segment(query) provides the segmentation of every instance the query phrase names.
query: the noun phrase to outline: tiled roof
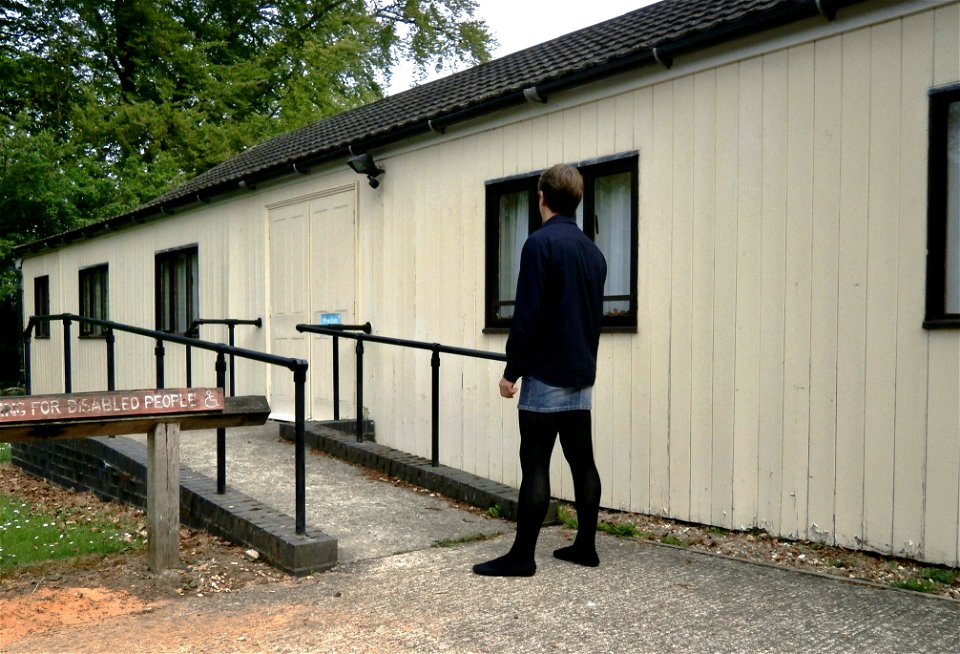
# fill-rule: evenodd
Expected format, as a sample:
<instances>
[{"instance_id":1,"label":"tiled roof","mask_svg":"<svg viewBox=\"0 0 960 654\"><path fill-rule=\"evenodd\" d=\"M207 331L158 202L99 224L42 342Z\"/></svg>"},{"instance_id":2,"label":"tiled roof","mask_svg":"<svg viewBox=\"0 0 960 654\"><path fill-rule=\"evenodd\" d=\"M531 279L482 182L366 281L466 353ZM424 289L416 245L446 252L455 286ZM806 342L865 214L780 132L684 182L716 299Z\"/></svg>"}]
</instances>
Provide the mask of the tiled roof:
<instances>
[{"instance_id":1,"label":"tiled roof","mask_svg":"<svg viewBox=\"0 0 960 654\"><path fill-rule=\"evenodd\" d=\"M349 145L361 149L382 146L430 129L429 124L445 126L468 114L476 116L523 100L522 90L534 87L550 90L595 80L656 59L664 63L676 54L830 11L837 6L853 4L861 0L665 0L428 83L289 132L256 145L123 216L104 222L111 223L152 215L186 203L237 189L241 182L251 183L292 172L291 164L299 164L300 170L312 163L346 157ZM95 225L50 240L64 242L96 232Z\"/></svg>"},{"instance_id":2,"label":"tiled roof","mask_svg":"<svg viewBox=\"0 0 960 654\"><path fill-rule=\"evenodd\" d=\"M665 0L506 56L320 121L261 143L202 174L144 206L159 206L184 197L193 198L199 193L291 164L319 158L324 154L376 140L382 142L412 126L421 125L426 129L427 121L441 121L445 116L572 75L652 52L656 46L668 48L679 41L731 28L729 37L742 33L767 18L795 19L816 14L818 3L813 0Z\"/></svg>"}]
</instances>

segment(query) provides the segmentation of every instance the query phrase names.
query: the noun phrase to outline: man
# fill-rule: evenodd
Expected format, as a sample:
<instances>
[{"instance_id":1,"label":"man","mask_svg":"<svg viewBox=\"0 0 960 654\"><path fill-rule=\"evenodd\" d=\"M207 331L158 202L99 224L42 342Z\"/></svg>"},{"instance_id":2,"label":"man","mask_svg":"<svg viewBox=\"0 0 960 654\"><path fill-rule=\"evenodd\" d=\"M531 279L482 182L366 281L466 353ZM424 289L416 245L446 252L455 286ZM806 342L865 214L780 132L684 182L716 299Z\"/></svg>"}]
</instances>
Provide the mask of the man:
<instances>
[{"instance_id":1,"label":"man","mask_svg":"<svg viewBox=\"0 0 960 654\"><path fill-rule=\"evenodd\" d=\"M557 435L573 476L578 525L575 543L554 552L556 558L587 566L600 565L594 542L602 484L593 457L591 427L592 389L596 375L596 358L601 327L606 262L598 247L578 228L574 216L583 194L583 181L577 169L557 164L542 173L538 183L539 208L543 225L527 238L522 250L513 321L506 347L507 364L498 388L503 398L516 396L518 379L523 378L518 405L522 480L519 494L516 539L508 554L473 567L475 574L491 576L532 576L536 571L535 546L550 500L549 464Z\"/></svg>"}]
</instances>

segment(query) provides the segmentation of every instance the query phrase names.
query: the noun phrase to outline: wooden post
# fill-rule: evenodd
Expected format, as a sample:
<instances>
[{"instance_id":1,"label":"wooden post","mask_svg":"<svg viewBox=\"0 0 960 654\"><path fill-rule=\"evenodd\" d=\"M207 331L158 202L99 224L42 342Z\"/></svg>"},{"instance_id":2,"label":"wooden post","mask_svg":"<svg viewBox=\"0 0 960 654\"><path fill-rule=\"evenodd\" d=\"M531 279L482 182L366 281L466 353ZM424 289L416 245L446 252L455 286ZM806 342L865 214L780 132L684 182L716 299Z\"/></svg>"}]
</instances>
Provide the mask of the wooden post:
<instances>
[{"instance_id":1,"label":"wooden post","mask_svg":"<svg viewBox=\"0 0 960 654\"><path fill-rule=\"evenodd\" d=\"M270 412L266 399L260 396L230 397L226 402L221 388L187 388L183 389L155 389L76 393L72 394L0 397L0 442L45 442L50 440L148 433L147 489L148 565L154 572L176 567L179 561L179 487L180 477L179 434L184 431L265 424ZM304 533L298 523L298 533Z\"/></svg>"},{"instance_id":2,"label":"wooden post","mask_svg":"<svg viewBox=\"0 0 960 654\"><path fill-rule=\"evenodd\" d=\"M148 433L147 504L148 534L148 566L153 571L161 571L175 567L179 562L179 496L180 474L179 438L180 428L179 423L158 423Z\"/></svg>"}]
</instances>

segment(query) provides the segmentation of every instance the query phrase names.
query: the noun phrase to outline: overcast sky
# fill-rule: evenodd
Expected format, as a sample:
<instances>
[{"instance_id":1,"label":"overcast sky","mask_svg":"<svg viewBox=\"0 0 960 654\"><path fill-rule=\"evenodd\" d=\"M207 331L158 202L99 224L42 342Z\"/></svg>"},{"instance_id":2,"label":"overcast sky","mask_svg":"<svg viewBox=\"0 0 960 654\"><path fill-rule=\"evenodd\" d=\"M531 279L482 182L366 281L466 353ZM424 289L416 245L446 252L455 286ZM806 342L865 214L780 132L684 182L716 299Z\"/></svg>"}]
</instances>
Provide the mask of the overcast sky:
<instances>
[{"instance_id":1,"label":"overcast sky","mask_svg":"<svg viewBox=\"0 0 960 654\"><path fill-rule=\"evenodd\" d=\"M494 58L508 54L653 3L656 0L594 0L590 2L567 0L478 0L480 18L485 21L499 45L493 52ZM413 81L410 71L399 70L394 73L394 79L388 93L396 93L408 89Z\"/></svg>"}]
</instances>

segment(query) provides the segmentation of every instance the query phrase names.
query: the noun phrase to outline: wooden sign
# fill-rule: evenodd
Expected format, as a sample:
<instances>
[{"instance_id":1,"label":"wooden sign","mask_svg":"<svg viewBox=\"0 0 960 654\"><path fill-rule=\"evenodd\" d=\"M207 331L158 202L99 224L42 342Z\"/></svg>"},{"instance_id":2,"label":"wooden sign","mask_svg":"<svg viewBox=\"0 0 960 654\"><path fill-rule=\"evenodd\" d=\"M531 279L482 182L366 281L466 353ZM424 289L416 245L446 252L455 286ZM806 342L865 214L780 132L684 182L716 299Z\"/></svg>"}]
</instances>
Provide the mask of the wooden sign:
<instances>
[{"instance_id":1,"label":"wooden sign","mask_svg":"<svg viewBox=\"0 0 960 654\"><path fill-rule=\"evenodd\" d=\"M180 389L135 390L7 397L0 397L0 423L17 423L111 418L224 411L224 396L221 388L189 388Z\"/></svg>"}]
</instances>

